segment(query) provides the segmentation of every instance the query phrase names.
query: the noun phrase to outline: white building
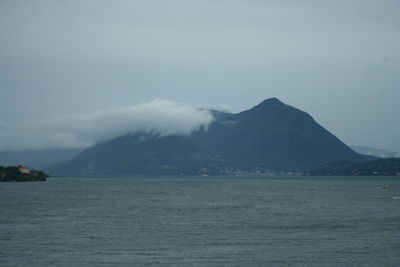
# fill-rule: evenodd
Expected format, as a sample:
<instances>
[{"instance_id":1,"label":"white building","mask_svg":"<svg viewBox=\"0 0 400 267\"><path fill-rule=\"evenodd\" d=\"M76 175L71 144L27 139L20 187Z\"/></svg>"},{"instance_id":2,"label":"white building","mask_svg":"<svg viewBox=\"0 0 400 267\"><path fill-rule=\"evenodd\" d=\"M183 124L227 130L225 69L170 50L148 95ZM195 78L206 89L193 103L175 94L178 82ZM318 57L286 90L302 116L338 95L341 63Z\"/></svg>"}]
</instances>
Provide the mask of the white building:
<instances>
[{"instance_id":1,"label":"white building","mask_svg":"<svg viewBox=\"0 0 400 267\"><path fill-rule=\"evenodd\" d=\"M29 174L31 172L31 168L24 166L19 166L19 171L24 174Z\"/></svg>"}]
</instances>

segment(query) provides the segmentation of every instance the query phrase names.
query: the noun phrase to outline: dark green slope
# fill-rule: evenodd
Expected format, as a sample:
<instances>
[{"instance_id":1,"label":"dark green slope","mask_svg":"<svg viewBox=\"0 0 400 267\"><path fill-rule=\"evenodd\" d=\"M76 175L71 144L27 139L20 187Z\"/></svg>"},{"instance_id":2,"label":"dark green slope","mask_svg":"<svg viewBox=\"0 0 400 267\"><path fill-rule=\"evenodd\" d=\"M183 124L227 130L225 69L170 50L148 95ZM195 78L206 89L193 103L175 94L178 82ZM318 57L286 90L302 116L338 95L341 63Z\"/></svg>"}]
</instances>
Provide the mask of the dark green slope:
<instances>
[{"instance_id":1,"label":"dark green slope","mask_svg":"<svg viewBox=\"0 0 400 267\"><path fill-rule=\"evenodd\" d=\"M213 113L216 120L212 123L207 131L203 130L198 131L189 136L173 136L161 137L150 134L144 134L126 135L88 149L73 159L48 170L51 174L74 175L84 175L88 174L99 175L166 174L226 174L234 170L244 170L251 171L257 169L277 171L304 171L328 162L343 160L349 160L356 161L370 159L365 156L356 153L317 123L306 113L283 103L274 97L263 102L251 109L237 114Z\"/></svg>"}]
</instances>

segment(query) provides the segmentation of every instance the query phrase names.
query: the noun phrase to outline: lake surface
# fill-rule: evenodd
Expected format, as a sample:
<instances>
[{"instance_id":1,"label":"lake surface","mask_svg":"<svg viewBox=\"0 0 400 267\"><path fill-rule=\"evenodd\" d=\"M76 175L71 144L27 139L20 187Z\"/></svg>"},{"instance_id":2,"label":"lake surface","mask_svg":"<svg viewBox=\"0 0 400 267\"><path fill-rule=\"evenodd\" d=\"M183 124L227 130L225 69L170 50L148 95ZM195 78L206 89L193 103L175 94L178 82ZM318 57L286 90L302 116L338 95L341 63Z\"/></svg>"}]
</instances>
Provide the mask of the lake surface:
<instances>
[{"instance_id":1,"label":"lake surface","mask_svg":"<svg viewBox=\"0 0 400 267\"><path fill-rule=\"evenodd\" d=\"M281 178L264 179L246 178L97 178L51 178L46 182L16 183L0 183L0 266L276 266L400 266L400 198L400 179L356 178ZM383 189L387 185L391 188Z\"/></svg>"}]
</instances>

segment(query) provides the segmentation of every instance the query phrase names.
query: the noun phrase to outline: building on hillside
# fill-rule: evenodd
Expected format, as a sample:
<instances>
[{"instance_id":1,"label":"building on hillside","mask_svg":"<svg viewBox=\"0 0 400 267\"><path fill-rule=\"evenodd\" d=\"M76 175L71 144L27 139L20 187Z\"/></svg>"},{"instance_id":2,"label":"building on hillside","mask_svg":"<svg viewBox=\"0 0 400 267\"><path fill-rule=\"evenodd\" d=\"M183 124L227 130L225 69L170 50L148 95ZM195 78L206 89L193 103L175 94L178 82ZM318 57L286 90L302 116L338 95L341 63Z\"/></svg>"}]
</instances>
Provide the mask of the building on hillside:
<instances>
[{"instance_id":1,"label":"building on hillside","mask_svg":"<svg viewBox=\"0 0 400 267\"><path fill-rule=\"evenodd\" d=\"M26 166L19 166L19 171L24 174L29 174L31 172L31 168L30 168Z\"/></svg>"}]
</instances>

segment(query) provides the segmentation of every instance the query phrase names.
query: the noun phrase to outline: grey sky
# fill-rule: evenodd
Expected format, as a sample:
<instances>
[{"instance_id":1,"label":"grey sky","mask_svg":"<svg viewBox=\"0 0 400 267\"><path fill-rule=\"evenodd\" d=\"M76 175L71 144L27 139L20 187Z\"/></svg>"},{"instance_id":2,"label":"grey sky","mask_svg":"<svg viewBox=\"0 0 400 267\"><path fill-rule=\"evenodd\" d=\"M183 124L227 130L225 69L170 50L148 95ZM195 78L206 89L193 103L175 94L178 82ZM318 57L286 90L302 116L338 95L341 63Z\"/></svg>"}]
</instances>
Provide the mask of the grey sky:
<instances>
[{"instance_id":1,"label":"grey sky","mask_svg":"<svg viewBox=\"0 0 400 267\"><path fill-rule=\"evenodd\" d=\"M366 145L400 151L400 104L400 54L400 2L385 0L289 1L226 0L202 1L178 0L108 1L11 1L1 0L0 5L0 120L4 125L30 123L75 114L85 114L148 102L158 97L180 102L230 106L233 111L240 111L251 107L266 98L277 97L286 103L307 111L320 123L348 144Z\"/></svg>"}]
</instances>

